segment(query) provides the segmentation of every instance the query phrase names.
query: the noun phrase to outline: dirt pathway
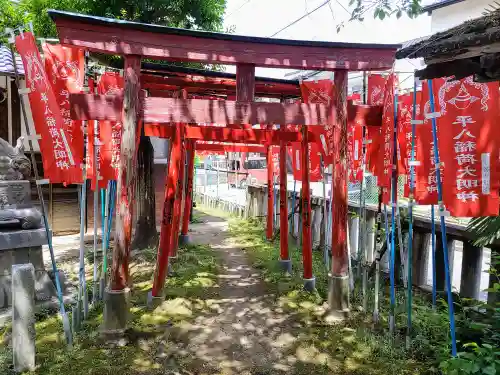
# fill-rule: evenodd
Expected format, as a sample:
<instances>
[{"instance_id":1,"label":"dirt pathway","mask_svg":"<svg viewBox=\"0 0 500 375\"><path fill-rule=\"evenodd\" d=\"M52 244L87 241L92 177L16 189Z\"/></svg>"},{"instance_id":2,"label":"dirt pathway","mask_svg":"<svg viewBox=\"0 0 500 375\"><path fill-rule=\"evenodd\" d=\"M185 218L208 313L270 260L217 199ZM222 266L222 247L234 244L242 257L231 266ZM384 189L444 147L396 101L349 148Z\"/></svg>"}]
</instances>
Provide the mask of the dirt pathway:
<instances>
[{"instance_id":1,"label":"dirt pathway","mask_svg":"<svg viewBox=\"0 0 500 375\"><path fill-rule=\"evenodd\" d=\"M251 268L243 251L233 242L228 233L228 224L225 219L204 215L202 224L193 225L191 236L194 242L200 244L209 244L217 253L222 269L219 275L217 292L204 302L210 306L212 313L199 315L192 321L183 325L170 334L169 341L176 344L169 349L171 356L185 358L178 363L182 369L190 368L193 374L273 374L289 373L297 359L293 354L297 336L294 332L301 326L296 322L292 322L290 314L284 312L276 303L275 295L268 293L265 283L259 278L259 274Z\"/></svg>"}]
</instances>

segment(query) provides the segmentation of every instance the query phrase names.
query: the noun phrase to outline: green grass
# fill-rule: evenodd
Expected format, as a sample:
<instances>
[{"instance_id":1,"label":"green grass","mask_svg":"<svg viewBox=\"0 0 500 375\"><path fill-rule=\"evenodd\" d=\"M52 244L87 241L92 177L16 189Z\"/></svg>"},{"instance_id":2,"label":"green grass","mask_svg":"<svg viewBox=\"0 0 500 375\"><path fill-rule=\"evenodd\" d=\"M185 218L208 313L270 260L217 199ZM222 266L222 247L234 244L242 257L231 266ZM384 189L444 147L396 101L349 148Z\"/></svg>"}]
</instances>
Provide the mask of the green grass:
<instances>
[{"instance_id":1,"label":"green grass","mask_svg":"<svg viewBox=\"0 0 500 375\"><path fill-rule=\"evenodd\" d=\"M289 251L293 266L291 275L285 275L280 268L278 261L279 255L279 236L273 243L266 240L263 224L255 219L245 220L233 218L230 222L230 234L238 243L242 244L253 264L261 273L264 279L277 294L278 302L287 310L300 316L304 327L302 340L304 345L310 344L338 363L324 373L332 373L332 368L341 369L340 374L423 374L432 373L437 366L437 353L430 350L448 352L446 342L448 329L446 315L432 313L423 296L418 295L414 296L414 325L415 331L413 345L409 352L405 348L406 314L406 291L402 289L397 293L397 306L396 314L398 330L394 338L387 333L389 304L386 290L381 300L380 325L374 326L372 322L371 310L367 314L361 311L361 299L357 289L351 299L351 315L343 324L332 325L326 324L323 316L327 296L328 278L321 251L313 251L313 272L316 278L316 292L308 293L303 290L301 253L294 244L290 246ZM373 308L373 291L369 291L369 310ZM434 338L436 342L436 348L431 345Z\"/></svg>"},{"instance_id":2,"label":"green grass","mask_svg":"<svg viewBox=\"0 0 500 375\"><path fill-rule=\"evenodd\" d=\"M165 289L168 299L154 311L147 310L145 305L147 294L152 285L151 281L156 253L154 249L146 249L136 256L131 265L131 273L134 283L131 299L131 319L129 331L127 335L131 341L129 345L122 347L112 347L100 341L99 329L103 318L103 307L101 303L92 310L89 317L83 324L83 328L74 336L74 347L69 350L64 342L62 323L57 315L42 315L36 323L36 374L45 375L75 375L92 374L99 375L114 374L163 374L170 365L156 355L159 347L169 347L165 337L166 327L173 327L203 311L210 311L210 306L199 298L208 294L216 285L215 280L218 267L211 249L206 246L189 246L179 249L178 260L173 267L175 275L167 279ZM5 327L0 333L0 375L12 375L12 355L10 345L10 327Z\"/></svg>"}]
</instances>

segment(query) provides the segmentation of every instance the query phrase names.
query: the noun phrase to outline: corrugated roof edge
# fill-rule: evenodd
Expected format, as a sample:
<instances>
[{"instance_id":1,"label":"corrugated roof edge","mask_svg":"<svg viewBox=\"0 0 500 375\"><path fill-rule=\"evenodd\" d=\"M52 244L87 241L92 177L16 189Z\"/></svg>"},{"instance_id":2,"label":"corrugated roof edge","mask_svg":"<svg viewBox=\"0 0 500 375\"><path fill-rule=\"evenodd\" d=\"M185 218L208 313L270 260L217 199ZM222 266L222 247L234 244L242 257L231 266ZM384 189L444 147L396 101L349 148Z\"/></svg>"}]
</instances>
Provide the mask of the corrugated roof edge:
<instances>
[{"instance_id":1,"label":"corrugated roof edge","mask_svg":"<svg viewBox=\"0 0 500 375\"><path fill-rule=\"evenodd\" d=\"M427 12L432 13L432 11L438 9L452 5L458 3L465 1L466 0L444 0L439 2L427 5L427 6L422 7L422 13Z\"/></svg>"},{"instance_id":2,"label":"corrugated roof edge","mask_svg":"<svg viewBox=\"0 0 500 375\"><path fill-rule=\"evenodd\" d=\"M160 73L164 72L181 73L204 76L216 78L236 79L236 74L232 73L217 71L193 68L189 68L148 62L141 62L141 69L145 70L149 70ZM299 80L292 80L255 76L255 82L282 84L299 85Z\"/></svg>"},{"instance_id":3,"label":"corrugated roof edge","mask_svg":"<svg viewBox=\"0 0 500 375\"><path fill-rule=\"evenodd\" d=\"M52 20L63 19L84 22L92 24L109 26L113 24L118 25L124 28L155 33L180 35L203 38L267 44L284 45L293 46L334 48L371 49L396 49L400 47L400 44L380 44L331 42L315 41L291 40L237 35L196 30L192 30L149 24L135 22L81 14L49 9L48 13Z\"/></svg>"}]
</instances>

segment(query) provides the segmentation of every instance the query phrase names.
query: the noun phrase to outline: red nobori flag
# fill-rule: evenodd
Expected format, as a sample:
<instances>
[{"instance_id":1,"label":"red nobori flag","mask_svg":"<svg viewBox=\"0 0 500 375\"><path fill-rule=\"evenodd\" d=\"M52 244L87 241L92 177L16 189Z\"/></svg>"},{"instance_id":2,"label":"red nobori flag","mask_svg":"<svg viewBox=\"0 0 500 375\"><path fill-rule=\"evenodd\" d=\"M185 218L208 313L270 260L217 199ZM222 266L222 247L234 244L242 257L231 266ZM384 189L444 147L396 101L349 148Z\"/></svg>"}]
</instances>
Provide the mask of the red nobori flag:
<instances>
[{"instance_id":1,"label":"red nobori flag","mask_svg":"<svg viewBox=\"0 0 500 375\"><path fill-rule=\"evenodd\" d=\"M99 125L101 146L100 147L100 175L102 179L99 186L106 186L108 180L116 180L118 175L118 169L120 157L120 150L122 131L122 122L100 121L100 127ZM123 77L118 73L110 72L105 72L102 76L98 84L98 94L113 95L120 93L123 89L124 83Z\"/></svg>"},{"instance_id":2,"label":"red nobori flag","mask_svg":"<svg viewBox=\"0 0 500 375\"><path fill-rule=\"evenodd\" d=\"M372 105L383 105L384 103L385 88L387 77L387 75L375 74L368 74L368 89L367 104Z\"/></svg>"},{"instance_id":3,"label":"red nobori flag","mask_svg":"<svg viewBox=\"0 0 500 375\"><path fill-rule=\"evenodd\" d=\"M43 43L42 47L45 59L45 69L53 90L58 100L60 110L64 123L64 131L71 146L73 151L73 158L77 166L83 164L84 146L84 138L82 128L82 121L71 121L70 111L69 94L78 93L83 93L84 71L84 50L71 47L64 47L60 45L54 45Z\"/></svg>"},{"instance_id":4,"label":"red nobori flag","mask_svg":"<svg viewBox=\"0 0 500 375\"><path fill-rule=\"evenodd\" d=\"M320 157L321 151L319 147L316 143L309 143L309 174L310 182L317 182L322 180L322 173L321 168ZM292 161L293 173L294 179L298 181L302 181L301 159L302 159L301 143L293 143L289 149L290 154Z\"/></svg>"},{"instance_id":5,"label":"red nobori flag","mask_svg":"<svg viewBox=\"0 0 500 375\"><path fill-rule=\"evenodd\" d=\"M377 174L377 182L379 187L387 189L390 189L393 163L394 124L394 98L396 78L394 74L391 74L387 80L384 91L384 97L383 114L381 134L382 136L382 145L381 152L379 152L379 170L380 174Z\"/></svg>"},{"instance_id":6,"label":"red nobori flag","mask_svg":"<svg viewBox=\"0 0 500 375\"><path fill-rule=\"evenodd\" d=\"M368 125L366 127L366 138L367 142L366 153L366 163L368 172L375 176L381 175L382 173L381 169L378 163L378 156L381 151L382 145L381 127Z\"/></svg>"},{"instance_id":7,"label":"red nobori flag","mask_svg":"<svg viewBox=\"0 0 500 375\"><path fill-rule=\"evenodd\" d=\"M408 163L408 154L409 156L407 133L410 129L410 146L411 144L411 124L413 104L413 94L406 94L398 96L398 110L397 133L397 143L398 147L397 152L397 159L398 163L397 166L399 175L405 175L409 172Z\"/></svg>"},{"instance_id":8,"label":"red nobori flag","mask_svg":"<svg viewBox=\"0 0 500 375\"><path fill-rule=\"evenodd\" d=\"M36 133L42 137L39 141L44 171L44 177L49 179L51 183L82 183L81 165L74 159L75 151L73 149L65 130L64 121L56 96L49 81L32 33L26 31L23 36L19 35L15 40L16 47L22 59L26 76L26 86L30 89L29 98Z\"/></svg>"},{"instance_id":9,"label":"red nobori flag","mask_svg":"<svg viewBox=\"0 0 500 375\"><path fill-rule=\"evenodd\" d=\"M422 88L422 94L420 103L419 114L416 120L423 120L423 124L416 125L415 141L416 159L420 165L415 167L415 200L420 204L425 205L438 204L437 184L432 131L432 121L424 118L430 111L429 92L427 83L423 81ZM437 79L433 81L437 84L443 79Z\"/></svg>"},{"instance_id":10,"label":"red nobori flag","mask_svg":"<svg viewBox=\"0 0 500 375\"><path fill-rule=\"evenodd\" d=\"M347 139L348 155L348 167L349 165L348 173L349 181L353 183L360 182L362 175L362 146L363 130L363 126L350 123L348 126L348 135Z\"/></svg>"},{"instance_id":11,"label":"red nobori flag","mask_svg":"<svg viewBox=\"0 0 500 375\"><path fill-rule=\"evenodd\" d=\"M409 99L405 99L405 102L409 102L409 104L402 104L403 108L400 111L400 117L407 117L404 121L403 136L398 133L398 141L402 146L400 149L402 160L405 169L406 177L404 188L404 197L410 197L410 168L411 170L410 162L412 159L412 126L411 121L413 117L413 93L411 93ZM415 145L414 149L415 155L415 162L419 162L422 158L422 145L418 142L418 135L420 130L425 128L418 128L422 125L415 125ZM421 120L423 117L420 111L421 106L422 92L416 92L416 120ZM421 162L420 165L413 165L413 186L416 187L417 182L416 171L422 166Z\"/></svg>"},{"instance_id":12,"label":"red nobori flag","mask_svg":"<svg viewBox=\"0 0 500 375\"><path fill-rule=\"evenodd\" d=\"M310 81L304 81L300 83L301 92L302 98L304 103L308 103L323 104L328 106L332 105L335 96L333 80L326 79L328 80ZM330 155L334 145L334 124L325 124L324 130Z\"/></svg>"},{"instance_id":13,"label":"red nobori flag","mask_svg":"<svg viewBox=\"0 0 500 375\"><path fill-rule=\"evenodd\" d=\"M498 161L499 157L500 134L496 128L498 116L498 102L499 98L498 83L475 83L472 76L461 80L455 80L450 78L435 81L433 87L435 100L442 117L437 118L440 160L444 163L443 176L443 201L453 217L498 216L499 201L498 197L499 181Z\"/></svg>"}]
</instances>

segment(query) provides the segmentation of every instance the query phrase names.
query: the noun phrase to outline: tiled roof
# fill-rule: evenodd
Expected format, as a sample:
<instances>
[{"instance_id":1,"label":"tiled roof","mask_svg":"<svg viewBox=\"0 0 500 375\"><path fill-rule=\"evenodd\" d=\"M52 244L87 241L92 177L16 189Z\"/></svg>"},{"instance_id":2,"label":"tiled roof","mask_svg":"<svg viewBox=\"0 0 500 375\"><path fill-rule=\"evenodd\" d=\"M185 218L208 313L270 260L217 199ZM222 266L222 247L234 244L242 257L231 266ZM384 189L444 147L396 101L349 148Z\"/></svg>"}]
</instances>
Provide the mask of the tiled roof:
<instances>
[{"instance_id":1,"label":"tiled roof","mask_svg":"<svg viewBox=\"0 0 500 375\"><path fill-rule=\"evenodd\" d=\"M0 45L0 75L14 75L14 67L12 59L11 54L10 48L4 45ZM20 55L15 54L16 58L16 62L18 74L24 76L24 69Z\"/></svg>"}]
</instances>

